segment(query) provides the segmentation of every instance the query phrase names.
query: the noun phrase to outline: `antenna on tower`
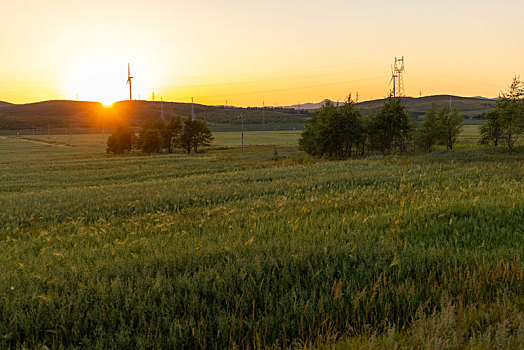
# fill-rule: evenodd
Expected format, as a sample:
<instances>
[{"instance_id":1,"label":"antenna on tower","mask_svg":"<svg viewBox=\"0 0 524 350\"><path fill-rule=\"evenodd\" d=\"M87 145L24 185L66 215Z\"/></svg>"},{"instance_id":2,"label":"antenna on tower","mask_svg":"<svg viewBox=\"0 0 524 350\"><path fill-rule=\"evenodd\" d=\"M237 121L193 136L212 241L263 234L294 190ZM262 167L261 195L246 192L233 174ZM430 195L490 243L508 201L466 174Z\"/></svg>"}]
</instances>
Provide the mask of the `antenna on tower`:
<instances>
[{"instance_id":1,"label":"antenna on tower","mask_svg":"<svg viewBox=\"0 0 524 350\"><path fill-rule=\"evenodd\" d=\"M129 100L132 101L132 88L131 79L133 78L130 73L130 65L128 62L128 78L126 84L127 85L128 83L129 87Z\"/></svg>"}]
</instances>

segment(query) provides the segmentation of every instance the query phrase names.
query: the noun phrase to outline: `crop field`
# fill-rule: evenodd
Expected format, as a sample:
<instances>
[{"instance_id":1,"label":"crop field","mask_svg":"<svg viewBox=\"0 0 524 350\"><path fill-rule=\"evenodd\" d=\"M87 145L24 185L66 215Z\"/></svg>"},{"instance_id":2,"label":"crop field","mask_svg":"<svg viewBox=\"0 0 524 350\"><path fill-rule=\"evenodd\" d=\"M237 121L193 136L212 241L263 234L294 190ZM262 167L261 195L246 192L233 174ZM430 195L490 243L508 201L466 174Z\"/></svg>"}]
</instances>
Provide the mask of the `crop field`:
<instances>
[{"instance_id":1,"label":"crop field","mask_svg":"<svg viewBox=\"0 0 524 350\"><path fill-rule=\"evenodd\" d=\"M511 157L505 149L473 147L470 139L462 139L464 147L451 152L442 150L426 155L390 155L340 161L314 160L295 150L298 131L246 132L246 152L240 152L239 132L215 132L214 150L199 155L105 156L103 135L40 135L0 137L0 348L260 348L264 347L413 348L522 348L524 339L524 150L522 144ZM475 137L475 125L463 131Z\"/></svg>"}]
</instances>

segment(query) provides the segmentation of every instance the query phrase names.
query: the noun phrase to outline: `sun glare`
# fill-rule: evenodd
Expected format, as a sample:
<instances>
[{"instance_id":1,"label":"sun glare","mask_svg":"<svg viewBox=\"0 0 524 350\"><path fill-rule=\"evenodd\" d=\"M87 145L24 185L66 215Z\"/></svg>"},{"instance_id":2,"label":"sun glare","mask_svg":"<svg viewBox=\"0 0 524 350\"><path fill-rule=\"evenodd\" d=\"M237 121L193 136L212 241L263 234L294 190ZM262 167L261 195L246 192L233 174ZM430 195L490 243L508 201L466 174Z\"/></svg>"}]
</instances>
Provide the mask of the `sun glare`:
<instances>
[{"instance_id":1,"label":"sun glare","mask_svg":"<svg viewBox=\"0 0 524 350\"><path fill-rule=\"evenodd\" d=\"M128 98L128 87L126 86L127 72L127 63L125 59L121 59L108 55L107 57L99 56L84 60L76 66L71 68L69 76L69 81L65 89L68 95L83 101L95 101L100 102L105 106L110 107L114 102L126 99Z\"/></svg>"}]
</instances>

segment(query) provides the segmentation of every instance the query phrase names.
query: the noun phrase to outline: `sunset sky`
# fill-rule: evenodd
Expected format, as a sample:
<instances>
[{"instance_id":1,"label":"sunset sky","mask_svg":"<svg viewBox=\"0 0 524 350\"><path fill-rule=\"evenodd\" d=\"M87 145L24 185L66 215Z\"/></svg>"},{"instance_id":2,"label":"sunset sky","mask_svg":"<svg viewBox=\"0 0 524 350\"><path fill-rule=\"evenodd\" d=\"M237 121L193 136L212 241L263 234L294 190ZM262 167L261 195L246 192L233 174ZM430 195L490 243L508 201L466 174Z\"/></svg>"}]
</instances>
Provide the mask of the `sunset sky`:
<instances>
[{"instance_id":1,"label":"sunset sky","mask_svg":"<svg viewBox=\"0 0 524 350\"><path fill-rule=\"evenodd\" d=\"M150 99L153 91L159 100L189 102L192 95L197 103L245 106L282 105L321 101L325 98L341 101L350 91L361 100L385 97L389 91L390 67L396 57L404 56L406 62L405 89L408 96L439 94L494 97L509 84L514 75L524 75L524 34L522 20L524 1L454 0L435 1L265 0L185 1L169 0L149 1L93 0L88 1L62 0L2 1L2 19L0 23L0 101L23 103L54 99L69 99L92 100L107 103L128 98L127 63L131 64L134 98Z\"/></svg>"}]
</instances>

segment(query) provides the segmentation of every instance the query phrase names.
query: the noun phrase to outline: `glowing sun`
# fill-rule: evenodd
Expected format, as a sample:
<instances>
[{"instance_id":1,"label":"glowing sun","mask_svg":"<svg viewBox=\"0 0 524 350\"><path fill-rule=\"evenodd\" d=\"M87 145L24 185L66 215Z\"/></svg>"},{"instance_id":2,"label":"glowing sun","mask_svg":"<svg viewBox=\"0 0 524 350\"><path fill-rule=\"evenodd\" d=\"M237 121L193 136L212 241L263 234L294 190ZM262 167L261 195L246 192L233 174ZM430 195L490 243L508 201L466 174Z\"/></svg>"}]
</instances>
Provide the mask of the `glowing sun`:
<instances>
[{"instance_id":1,"label":"glowing sun","mask_svg":"<svg viewBox=\"0 0 524 350\"><path fill-rule=\"evenodd\" d=\"M129 88L126 84L127 76L127 61L111 56L96 55L98 56L83 60L71 70L68 78L69 80L65 89L69 95L74 94L74 96L83 101L96 101L108 106L115 102L129 98Z\"/></svg>"}]
</instances>

